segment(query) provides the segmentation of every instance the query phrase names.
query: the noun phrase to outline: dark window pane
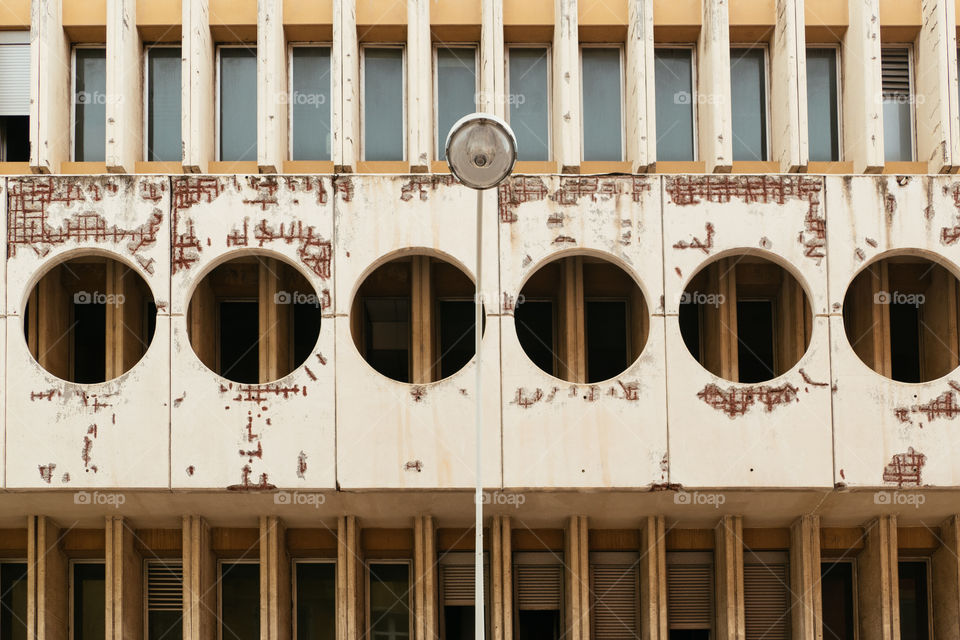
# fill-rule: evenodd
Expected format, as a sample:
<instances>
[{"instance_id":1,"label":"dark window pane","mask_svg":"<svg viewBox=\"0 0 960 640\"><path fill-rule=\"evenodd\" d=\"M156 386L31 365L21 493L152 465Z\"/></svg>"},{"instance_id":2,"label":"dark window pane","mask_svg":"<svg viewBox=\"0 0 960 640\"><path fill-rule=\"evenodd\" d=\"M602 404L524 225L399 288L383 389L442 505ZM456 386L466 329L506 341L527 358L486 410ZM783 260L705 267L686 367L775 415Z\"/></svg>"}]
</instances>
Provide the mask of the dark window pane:
<instances>
[{"instance_id":1,"label":"dark window pane","mask_svg":"<svg viewBox=\"0 0 960 640\"><path fill-rule=\"evenodd\" d=\"M765 52L761 49L732 49L731 54L731 91L733 146L733 160L738 161L767 161L767 145L766 134L767 127L765 75Z\"/></svg>"},{"instance_id":2,"label":"dark window pane","mask_svg":"<svg viewBox=\"0 0 960 640\"><path fill-rule=\"evenodd\" d=\"M665 48L655 50L656 120L656 156L658 161L692 161L694 157L694 141L692 69L692 50Z\"/></svg>"},{"instance_id":3,"label":"dark window pane","mask_svg":"<svg viewBox=\"0 0 960 640\"><path fill-rule=\"evenodd\" d=\"M448 48L437 49L437 160L445 160L445 144L448 133L457 120L476 111L476 48Z\"/></svg>"},{"instance_id":4,"label":"dark window pane","mask_svg":"<svg viewBox=\"0 0 960 640\"><path fill-rule=\"evenodd\" d=\"M259 565L255 563L233 563L221 565L221 610L220 623L222 640L260 640L260 605L259 582Z\"/></svg>"},{"instance_id":5,"label":"dark window pane","mask_svg":"<svg viewBox=\"0 0 960 640\"><path fill-rule=\"evenodd\" d=\"M585 300L586 351L587 365L587 382L592 383L610 379L626 369L629 363L627 307L626 301Z\"/></svg>"},{"instance_id":6,"label":"dark window pane","mask_svg":"<svg viewBox=\"0 0 960 640\"><path fill-rule=\"evenodd\" d=\"M839 118L836 49L830 49L807 49L806 55L808 116L809 128L809 156L811 161L839 161Z\"/></svg>"},{"instance_id":7,"label":"dark window pane","mask_svg":"<svg viewBox=\"0 0 960 640\"><path fill-rule=\"evenodd\" d=\"M293 347L294 361L294 367L298 367L308 359L317 343L322 317L322 311L319 304L298 303L293 305L293 331L294 343Z\"/></svg>"},{"instance_id":8,"label":"dark window pane","mask_svg":"<svg viewBox=\"0 0 960 640\"><path fill-rule=\"evenodd\" d=\"M591 47L582 49L582 66L581 81L582 87L583 161L620 161L622 157L622 130L621 107L622 93L620 48L595 48Z\"/></svg>"},{"instance_id":9,"label":"dark window pane","mask_svg":"<svg viewBox=\"0 0 960 640\"><path fill-rule=\"evenodd\" d=\"M517 640L560 640L560 612L555 610L521 610L517 612L519 635Z\"/></svg>"},{"instance_id":10,"label":"dark window pane","mask_svg":"<svg viewBox=\"0 0 960 640\"><path fill-rule=\"evenodd\" d=\"M0 567L0 640L27 640L27 635L27 565L23 563L3 563Z\"/></svg>"},{"instance_id":11,"label":"dark window pane","mask_svg":"<svg viewBox=\"0 0 960 640\"><path fill-rule=\"evenodd\" d=\"M682 338L690 353L700 361L702 358L700 343L700 305L692 302L680 302L678 318Z\"/></svg>"},{"instance_id":12,"label":"dark window pane","mask_svg":"<svg viewBox=\"0 0 960 640\"><path fill-rule=\"evenodd\" d=\"M774 330L773 303L769 300L737 300L737 329L739 382L751 383L764 381L775 377L774 358Z\"/></svg>"},{"instance_id":13,"label":"dark window pane","mask_svg":"<svg viewBox=\"0 0 960 640\"><path fill-rule=\"evenodd\" d=\"M364 317L365 326L364 330L366 359L374 369L386 376L404 382L409 382L410 376L409 367L411 330L410 325L410 298L368 298L363 301Z\"/></svg>"},{"instance_id":14,"label":"dark window pane","mask_svg":"<svg viewBox=\"0 0 960 640\"><path fill-rule=\"evenodd\" d=\"M244 47L220 49L220 161L255 161L257 157L257 71L256 50Z\"/></svg>"},{"instance_id":15,"label":"dark window pane","mask_svg":"<svg viewBox=\"0 0 960 640\"><path fill-rule=\"evenodd\" d=\"M710 640L710 629L669 629L669 640Z\"/></svg>"},{"instance_id":16,"label":"dark window pane","mask_svg":"<svg viewBox=\"0 0 960 640\"><path fill-rule=\"evenodd\" d=\"M927 566L925 562L899 562L900 636L901 640L929 640L929 624L927 578Z\"/></svg>"},{"instance_id":17,"label":"dark window pane","mask_svg":"<svg viewBox=\"0 0 960 640\"><path fill-rule=\"evenodd\" d=\"M0 116L0 162L28 162L30 150L29 139L29 116Z\"/></svg>"},{"instance_id":18,"label":"dark window pane","mask_svg":"<svg viewBox=\"0 0 960 640\"><path fill-rule=\"evenodd\" d=\"M237 382L255 384L259 382L259 310L258 303L254 301L236 301L234 302L221 302L219 306L219 324L220 375Z\"/></svg>"},{"instance_id":19,"label":"dark window pane","mask_svg":"<svg viewBox=\"0 0 960 640\"><path fill-rule=\"evenodd\" d=\"M335 605L336 583L336 566L332 563L297 563L296 568L296 604L297 640L335 640L336 630L336 609Z\"/></svg>"},{"instance_id":20,"label":"dark window pane","mask_svg":"<svg viewBox=\"0 0 960 640\"><path fill-rule=\"evenodd\" d=\"M105 381L106 347L106 304L94 303L89 292L86 298L81 298L81 294L77 294L73 307L74 374L73 381L77 383L96 383Z\"/></svg>"},{"instance_id":21,"label":"dark window pane","mask_svg":"<svg viewBox=\"0 0 960 640\"><path fill-rule=\"evenodd\" d=\"M475 351L475 306L473 301L460 301L440 300L438 304L439 341L440 377L446 377L457 372L473 358Z\"/></svg>"},{"instance_id":22,"label":"dark window pane","mask_svg":"<svg viewBox=\"0 0 960 640\"><path fill-rule=\"evenodd\" d=\"M76 67L75 72L75 145L74 160L79 161L92 161L101 162L105 160L105 140L106 70L105 49L95 49L83 48L75 50Z\"/></svg>"},{"instance_id":23,"label":"dark window pane","mask_svg":"<svg viewBox=\"0 0 960 640\"><path fill-rule=\"evenodd\" d=\"M409 637L410 620L409 589L409 567L405 564L370 564L370 620L371 640L403 640Z\"/></svg>"},{"instance_id":24,"label":"dark window pane","mask_svg":"<svg viewBox=\"0 0 960 640\"><path fill-rule=\"evenodd\" d=\"M509 86L510 92L508 96L509 121L517 139L518 159L524 161L549 161L549 103L548 82L549 72L547 48L524 48L516 47L509 50Z\"/></svg>"},{"instance_id":25,"label":"dark window pane","mask_svg":"<svg viewBox=\"0 0 960 640\"><path fill-rule=\"evenodd\" d=\"M291 132L293 144L293 160L329 160L331 156L331 110L330 106L331 78L330 47L294 47L292 55L292 117Z\"/></svg>"},{"instance_id":26,"label":"dark window pane","mask_svg":"<svg viewBox=\"0 0 960 640\"><path fill-rule=\"evenodd\" d=\"M148 56L148 77L149 81L147 115L148 137L148 161L180 161L182 157L181 128L181 48L164 47L150 49Z\"/></svg>"},{"instance_id":27,"label":"dark window pane","mask_svg":"<svg viewBox=\"0 0 960 640\"><path fill-rule=\"evenodd\" d=\"M519 341L525 353L537 366L551 375L555 375L554 362L554 329L553 304L549 301L538 301L526 300L516 306L514 313L516 329Z\"/></svg>"},{"instance_id":28,"label":"dark window pane","mask_svg":"<svg viewBox=\"0 0 960 640\"><path fill-rule=\"evenodd\" d=\"M105 574L104 563L78 563L73 565L73 640L105 640Z\"/></svg>"},{"instance_id":29,"label":"dark window pane","mask_svg":"<svg viewBox=\"0 0 960 640\"><path fill-rule=\"evenodd\" d=\"M404 126L403 109L404 91L403 50L398 48L365 48L363 52L364 56L364 93L363 97L364 123L364 159L370 161L404 160Z\"/></svg>"},{"instance_id":30,"label":"dark window pane","mask_svg":"<svg viewBox=\"0 0 960 640\"><path fill-rule=\"evenodd\" d=\"M920 332L921 322L919 305L904 303L889 303L891 347L891 377L895 380L903 382L921 382L920 359L921 348L920 339Z\"/></svg>"},{"instance_id":31,"label":"dark window pane","mask_svg":"<svg viewBox=\"0 0 960 640\"><path fill-rule=\"evenodd\" d=\"M886 161L913 161L913 142L912 103L913 91L910 71L909 48L883 48L881 61L883 89L884 149Z\"/></svg>"},{"instance_id":32,"label":"dark window pane","mask_svg":"<svg viewBox=\"0 0 960 640\"><path fill-rule=\"evenodd\" d=\"M475 636L475 612L473 606L444 606L444 636L445 640L474 640Z\"/></svg>"},{"instance_id":33,"label":"dark window pane","mask_svg":"<svg viewBox=\"0 0 960 640\"><path fill-rule=\"evenodd\" d=\"M854 617L853 572L853 564L848 562L840 562L833 564L825 563L821 564L821 585L823 608L822 624L823 634L823 640L854 640L854 629L857 622Z\"/></svg>"}]
</instances>

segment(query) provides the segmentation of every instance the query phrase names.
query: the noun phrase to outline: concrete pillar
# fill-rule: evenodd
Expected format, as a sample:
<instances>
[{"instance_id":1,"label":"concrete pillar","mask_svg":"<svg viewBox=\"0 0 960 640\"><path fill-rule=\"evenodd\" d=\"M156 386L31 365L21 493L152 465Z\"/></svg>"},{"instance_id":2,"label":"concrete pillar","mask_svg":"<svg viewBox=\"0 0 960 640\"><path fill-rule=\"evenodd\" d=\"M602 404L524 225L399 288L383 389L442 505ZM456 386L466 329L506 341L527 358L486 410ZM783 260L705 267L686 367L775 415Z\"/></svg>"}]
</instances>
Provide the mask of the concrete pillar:
<instances>
[{"instance_id":1,"label":"concrete pillar","mask_svg":"<svg viewBox=\"0 0 960 640\"><path fill-rule=\"evenodd\" d=\"M70 111L72 103L70 85L70 45L62 25L61 0L33 0L31 4L31 69L30 140L31 144L30 159L31 170L35 173L59 173L61 163L70 160Z\"/></svg>"},{"instance_id":2,"label":"concrete pillar","mask_svg":"<svg viewBox=\"0 0 960 640\"><path fill-rule=\"evenodd\" d=\"M502 118L506 118L506 78L504 48L503 0L481 0L481 34L480 57L481 62L480 79L481 94L477 107L480 111L493 114Z\"/></svg>"},{"instance_id":3,"label":"concrete pillar","mask_svg":"<svg viewBox=\"0 0 960 640\"><path fill-rule=\"evenodd\" d=\"M847 161L852 161L854 173L881 173L884 163L880 29L879 16L879 0L850 0L848 4L849 24L843 38L841 58L844 156Z\"/></svg>"},{"instance_id":4,"label":"concrete pillar","mask_svg":"<svg viewBox=\"0 0 960 640\"><path fill-rule=\"evenodd\" d=\"M130 640L143 637L143 558L135 549L133 532L125 518L117 516L107 516L105 524L106 629L105 640Z\"/></svg>"},{"instance_id":5,"label":"concrete pillar","mask_svg":"<svg viewBox=\"0 0 960 640\"><path fill-rule=\"evenodd\" d=\"M820 517L813 515L803 515L791 525L790 562L790 575L792 640L823 640L822 619L822 602L820 584L821 577L820 560Z\"/></svg>"},{"instance_id":6,"label":"concrete pillar","mask_svg":"<svg viewBox=\"0 0 960 640\"><path fill-rule=\"evenodd\" d=\"M429 172L431 159L436 156L433 152L434 138L432 120L433 113L432 48L430 29L430 0L407 0L408 34L406 59L407 83L407 152L411 172L420 173Z\"/></svg>"},{"instance_id":7,"label":"concrete pillar","mask_svg":"<svg viewBox=\"0 0 960 640\"><path fill-rule=\"evenodd\" d=\"M923 25L917 39L915 71L916 93L918 99L916 103L917 160L929 163L928 172L933 173L947 173L960 164L960 106L958 100L957 46L955 3L947 0L922 0Z\"/></svg>"},{"instance_id":8,"label":"concrete pillar","mask_svg":"<svg viewBox=\"0 0 960 640\"><path fill-rule=\"evenodd\" d=\"M866 525L865 545L857 559L858 596L860 627L860 640L899 640L899 602L898 579L897 530L897 519L895 515L888 515L879 517Z\"/></svg>"},{"instance_id":9,"label":"concrete pillar","mask_svg":"<svg viewBox=\"0 0 960 640\"><path fill-rule=\"evenodd\" d=\"M705 172L728 173L732 167L732 122L730 94L731 90L728 0L702 0L702 27L697 46L698 71L697 90L700 98L698 106L699 134L698 142L700 159L705 162Z\"/></svg>"},{"instance_id":10,"label":"concrete pillar","mask_svg":"<svg viewBox=\"0 0 960 640\"><path fill-rule=\"evenodd\" d=\"M117 173L135 173L135 162L143 156L143 123L142 46L136 23L136 0L107 0L106 23L106 122L105 126L106 140L105 158L107 171Z\"/></svg>"},{"instance_id":11,"label":"concrete pillar","mask_svg":"<svg viewBox=\"0 0 960 640\"><path fill-rule=\"evenodd\" d=\"M360 115L359 104L359 47L356 20L356 0L333 0L333 44L331 52L331 67L339 72L333 74L331 111L333 140L331 150L335 173L349 173L355 171L359 157Z\"/></svg>"},{"instance_id":12,"label":"concrete pillar","mask_svg":"<svg viewBox=\"0 0 960 640\"><path fill-rule=\"evenodd\" d=\"M218 581L216 560L212 550L210 528L205 520L197 516L184 516L182 520L183 604L183 640L212 640L217 637L217 590L216 586Z\"/></svg>"},{"instance_id":13,"label":"concrete pillar","mask_svg":"<svg viewBox=\"0 0 960 640\"><path fill-rule=\"evenodd\" d=\"M493 640L512 640L513 634L512 548L510 516L494 515L491 521L490 532L491 570L492 582L490 591L491 595L491 609L490 616Z\"/></svg>"},{"instance_id":14,"label":"concrete pillar","mask_svg":"<svg viewBox=\"0 0 960 640\"><path fill-rule=\"evenodd\" d=\"M653 0L629 0L626 48L625 90L626 96L626 157L634 172L645 172L656 160L656 132L655 69L653 23Z\"/></svg>"},{"instance_id":15,"label":"concrete pillar","mask_svg":"<svg viewBox=\"0 0 960 640\"><path fill-rule=\"evenodd\" d=\"M60 547L61 531L55 523L45 516L28 516L28 602L27 637L36 640L66 640L69 616L68 587L68 559Z\"/></svg>"},{"instance_id":16,"label":"concrete pillar","mask_svg":"<svg viewBox=\"0 0 960 640\"><path fill-rule=\"evenodd\" d=\"M282 638L290 638L292 633L291 618L292 603L291 590L291 562L286 546L286 528L280 519L274 516L261 516L259 520L260 536L259 550L260 566L260 640L274 640Z\"/></svg>"},{"instance_id":17,"label":"concrete pillar","mask_svg":"<svg viewBox=\"0 0 960 640\"><path fill-rule=\"evenodd\" d=\"M809 160L806 88L804 0L777 0L777 21L770 48L771 73L770 96L772 159L778 163L782 172L794 172L807 165Z\"/></svg>"},{"instance_id":18,"label":"concrete pillar","mask_svg":"<svg viewBox=\"0 0 960 640\"><path fill-rule=\"evenodd\" d=\"M565 536L564 569L564 585L566 609L564 617L566 629L564 637L570 640L590 640L590 612L591 606L589 562L588 525L586 516L572 516L569 520Z\"/></svg>"},{"instance_id":19,"label":"concrete pillar","mask_svg":"<svg viewBox=\"0 0 960 640\"><path fill-rule=\"evenodd\" d=\"M336 602L337 612L337 638L344 640L359 640L365 635L363 597L364 578L359 524L355 516L340 516L338 520L338 542Z\"/></svg>"},{"instance_id":20,"label":"concrete pillar","mask_svg":"<svg viewBox=\"0 0 960 640\"><path fill-rule=\"evenodd\" d=\"M743 566L743 516L723 516L715 529L715 596L717 640L745 640L745 628Z\"/></svg>"},{"instance_id":21,"label":"concrete pillar","mask_svg":"<svg viewBox=\"0 0 960 640\"><path fill-rule=\"evenodd\" d=\"M643 519L640 530L641 535L640 560L640 614L639 618L642 640L668 640L669 635L667 611L665 526L663 516L648 516Z\"/></svg>"},{"instance_id":22,"label":"concrete pillar","mask_svg":"<svg viewBox=\"0 0 960 640\"><path fill-rule=\"evenodd\" d=\"M561 173L578 173L582 155L581 144L580 75L578 21L578 9L576 0L554 0L555 14L553 53L553 121L555 149L555 155Z\"/></svg>"},{"instance_id":23,"label":"concrete pillar","mask_svg":"<svg viewBox=\"0 0 960 640\"><path fill-rule=\"evenodd\" d=\"M283 171L283 162L288 158L288 114L289 102L287 98L289 93L286 41L283 28L283 0L258 0L257 55L257 139L258 167L260 173L277 173Z\"/></svg>"},{"instance_id":24,"label":"concrete pillar","mask_svg":"<svg viewBox=\"0 0 960 640\"><path fill-rule=\"evenodd\" d=\"M215 49L209 25L209 0L192 0L182 3L182 90L181 124L183 151L183 170L189 173L206 173L209 163L215 159Z\"/></svg>"},{"instance_id":25,"label":"concrete pillar","mask_svg":"<svg viewBox=\"0 0 960 640\"><path fill-rule=\"evenodd\" d=\"M431 516L425 515L415 517L414 536L414 636L414 640L434 640L439 637L438 606L436 532L435 522Z\"/></svg>"},{"instance_id":26,"label":"concrete pillar","mask_svg":"<svg viewBox=\"0 0 960 640\"><path fill-rule=\"evenodd\" d=\"M957 637L960 626L960 515L953 515L940 526L940 538L941 544L932 556L932 582L933 638Z\"/></svg>"}]
</instances>

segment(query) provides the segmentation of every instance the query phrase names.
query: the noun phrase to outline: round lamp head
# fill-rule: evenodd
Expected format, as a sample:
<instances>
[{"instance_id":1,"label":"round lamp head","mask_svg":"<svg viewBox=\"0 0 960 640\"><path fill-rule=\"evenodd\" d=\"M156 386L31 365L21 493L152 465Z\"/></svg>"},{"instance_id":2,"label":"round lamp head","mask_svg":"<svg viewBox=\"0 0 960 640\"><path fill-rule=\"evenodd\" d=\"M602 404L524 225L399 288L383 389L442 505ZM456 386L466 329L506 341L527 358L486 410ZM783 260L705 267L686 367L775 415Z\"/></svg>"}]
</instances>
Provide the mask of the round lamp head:
<instances>
[{"instance_id":1,"label":"round lamp head","mask_svg":"<svg viewBox=\"0 0 960 640\"><path fill-rule=\"evenodd\" d=\"M445 149L447 161L454 175L465 185L478 190L487 189L498 185L510 174L516 161L517 151L516 139L508 124L492 114L474 113L463 117L454 124L447 137Z\"/></svg>"}]
</instances>

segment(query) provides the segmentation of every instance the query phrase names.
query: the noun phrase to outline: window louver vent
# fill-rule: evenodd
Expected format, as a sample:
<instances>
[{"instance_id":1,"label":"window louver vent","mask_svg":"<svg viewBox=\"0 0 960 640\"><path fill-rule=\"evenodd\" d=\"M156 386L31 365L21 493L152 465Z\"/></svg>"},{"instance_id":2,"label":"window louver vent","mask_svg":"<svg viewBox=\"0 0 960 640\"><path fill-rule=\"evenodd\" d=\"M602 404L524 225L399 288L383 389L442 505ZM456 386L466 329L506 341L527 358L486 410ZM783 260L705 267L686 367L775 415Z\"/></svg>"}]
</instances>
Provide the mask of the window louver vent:
<instances>
[{"instance_id":1,"label":"window louver vent","mask_svg":"<svg viewBox=\"0 0 960 640\"><path fill-rule=\"evenodd\" d=\"M440 569L443 594L443 606L473 606L475 589L474 581L475 571L473 564L441 564ZM489 584L490 586L489 568L484 566L484 592L489 595Z\"/></svg>"},{"instance_id":2,"label":"window louver vent","mask_svg":"<svg viewBox=\"0 0 960 640\"><path fill-rule=\"evenodd\" d=\"M515 569L518 608L522 610L559 610L561 606L562 580L562 566L517 565Z\"/></svg>"},{"instance_id":3,"label":"window louver vent","mask_svg":"<svg viewBox=\"0 0 960 640\"><path fill-rule=\"evenodd\" d=\"M634 639L638 637L636 621L638 597L638 571L635 564L618 565L610 564L597 564L592 567L592 589L594 598L593 609L593 640L607 640Z\"/></svg>"},{"instance_id":4,"label":"window louver vent","mask_svg":"<svg viewBox=\"0 0 960 640\"><path fill-rule=\"evenodd\" d=\"M789 640L791 624L789 610L788 572L787 564L744 564L744 593L746 640Z\"/></svg>"},{"instance_id":5,"label":"window louver vent","mask_svg":"<svg viewBox=\"0 0 960 640\"><path fill-rule=\"evenodd\" d=\"M668 591L668 620L671 628L686 629L711 628L712 607L713 565L683 564L670 564L667 569Z\"/></svg>"},{"instance_id":6,"label":"window louver vent","mask_svg":"<svg viewBox=\"0 0 960 640\"><path fill-rule=\"evenodd\" d=\"M882 72L882 91L884 96L909 96L911 90L910 83L909 50L904 48L896 49L883 49L881 58Z\"/></svg>"},{"instance_id":7,"label":"window louver vent","mask_svg":"<svg viewBox=\"0 0 960 640\"><path fill-rule=\"evenodd\" d=\"M153 562L148 564L147 591L147 601L148 611L181 611L183 607L183 579L182 562Z\"/></svg>"},{"instance_id":8,"label":"window louver vent","mask_svg":"<svg viewBox=\"0 0 960 640\"><path fill-rule=\"evenodd\" d=\"M0 41L0 116L22 116L29 115L30 77L30 44L6 44Z\"/></svg>"}]
</instances>

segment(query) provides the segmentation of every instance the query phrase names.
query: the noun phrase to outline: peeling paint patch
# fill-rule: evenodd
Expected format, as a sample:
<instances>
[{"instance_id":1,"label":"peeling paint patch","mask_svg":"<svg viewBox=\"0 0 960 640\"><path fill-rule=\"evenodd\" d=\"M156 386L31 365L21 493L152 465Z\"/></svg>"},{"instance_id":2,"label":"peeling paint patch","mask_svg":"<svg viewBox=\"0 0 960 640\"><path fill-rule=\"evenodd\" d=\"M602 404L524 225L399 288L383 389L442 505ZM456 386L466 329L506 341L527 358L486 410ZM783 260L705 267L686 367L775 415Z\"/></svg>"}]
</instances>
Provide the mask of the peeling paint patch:
<instances>
[{"instance_id":1,"label":"peeling paint patch","mask_svg":"<svg viewBox=\"0 0 960 640\"><path fill-rule=\"evenodd\" d=\"M543 393L541 389L537 388L531 392L523 388L517 388L514 398L511 402L512 404L516 404L525 409L540 401L543 397Z\"/></svg>"},{"instance_id":2,"label":"peeling paint patch","mask_svg":"<svg viewBox=\"0 0 960 640\"><path fill-rule=\"evenodd\" d=\"M714 227L712 223L707 222L705 226L706 234L706 240L701 240L695 237L690 241L677 241L671 248L682 250L687 249L698 249L702 251L706 254L710 254L710 250L713 246Z\"/></svg>"},{"instance_id":3,"label":"peeling paint patch","mask_svg":"<svg viewBox=\"0 0 960 640\"><path fill-rule=\"evenodd\" d=\"M57 465L54 463L50 463L46 465L39 465L38 467L41 479L46 483L50 485L51 481L53 472L56 468Z\"/></svg>"},{"instance_id":4,"label":"peeling paint patch","mask_svg":"<svg viewBox=\"0 0 960 640\"><path fill-rule=\"evenodd\" d=\"M929 423L939 419L952 420L960 416L960 405L957 394L960 393L960 385L949 380L950 390L944 392L929 402L894 408L894 414L901 423L913 424L912 415L922 415Z\"/></svg>"},{"instance_id":5,"label":"peeling paint patch","mask_svg":"<svg viewBox=\"0 0 960 640\"><path fill-rule=\"evenodd\" d=\"M334 180L334 192L341 197L341 200L346 203L351 202L354 195L354 186L352 178L345 176L337 176Z\"/></svg>"},{"instance_id":6,"label":"peeling paint patch","mask_svg":"<svg viewBox=\"0 0 960 640\"><path fill-rule=\"evenodd\" d=\"M593 201L597 201L599 197L606 199L618 196L624 191L625 181L620 179L597 176L586 176L582 177L561 177L559 189L550 197L558 204L565 206L578 204L581 198L588 197Z\"/></svg>"},{"instance_id":7,"label":"peeling paint patch","mask_svg":"<svg viewBox=\"0 0 960 640\"><path fill-rule=\"evenodd\" d=\"M189 477L193 476L196 470L194 465L191 465L186 468L186 472Z\"/></svg>"},{"instance_id":8,"label":"peeling paint patch","mask_svg":"<svg viewBox=\"0 0 960 640\"><path fill-rule=\"evenodd\" d=\"M305 226L301 220L290 224L281 223L278 228L270 225L266 219L262 219L253 227L253 234L259 248L263 248L265 244L280 240L286 244L298 244L297 254L302 263L320 278L329 279L332 254L332 243L321 236L314 226ZM241 229L235 228L226 236L226 247L250 247L249 234L249 223L245 218ZM325 300L321 300L321 306L329 307L329 293Z\"/></svg>"},{"instance_id":9,"label":"peeling paint patch","mask_svg":"<svg viewBox=\"0 0 960 640\"><path fill-rule=\"evenodd\" d=\"M743 415L755 404L763 405L767 413L771 412L777 407L792 402L799 401L798 394L798 388L788 383L775 387L765 385L741 388L731 387L725 391L715 384L709 384L697 394L697 397L713 408L722 411L731 419Z\"/></svg>"},{"instance_id":10,"label":"peeling paint patch","mask_svg":"<svg viewBox=\"0 0 960 640\"><path fill-rule=\"evenodd\" d=\"M405 463L404 467L404 471L409 471L414 470L419 473L423 471L423 464L421 460L413 460Z\"/></svg>"},{"instance_id":11,"label":"peeling paint patch","mask_svg":"<svg viewBox=\"0 0 960 640\"><path fill-rule=\"evenodd\" d=\"M241 471L241 482L237 484L227 486L226 489L232 491L267 491L276 489L276 486L269 483L267 473L261 473L258 482L254 483L251 479L252 470L249 464L243 467Z\"/></svg>"},{"instance_id":12,"label":"peeling paint patch","mask_svg":"<svg viewBox=\"0 0 960 640\"><path fill-rule=\"evenodd\" d=\"M415 195L422 201L427 201L429 197L428 193L437 189L438 185L447 186L453 185L455 181L453 174L432 174L430 175L413 175L402 185L400 200L406 202L412 200Z\"/></svg>"},{"instance_id":13,"label":"peeling paint patch","mask_svg":"<svg viewBox=\"0 0 960 640\"><path fill-rule=\"evenodd\" d=\"M516 207L523 203L542 200L548 197L548 191L542 179L534 176L516 176L504 182L498 189L498 209L501 223L512 223L517 221Z\"/></svg>"},{"instance_id":14,"label":"peeling paint patch","mask_svg":"<svg viewBox=\"0 0 960 640\"><path fill-rule=\"evenodd\" d=\"M297 468L296 472L299 479L305 479L305 474L307 470L307 454L301 450L298 455L297 464Z\"/></svg>"},{"instance_id":15,"label":"peeling paint patch","mask_svg":"<svg viewBox=\"0 0 960 640\"><path fill-rule=\"evenodd\" d=\"M415 402L421 402L426 395L426 388L421 385L416 385L411 388L410 394Z\"/></svg>"},{"instance_id":16,"label":"peeling paint patch","mask_svg":"<svg viewBox=\"0 0 960 640\"><path fill-rule=\"evenodd\" d=\"M908 447L907 452L894 455L889 463L884 468L882 477L884 483L896 484L899 488L916 486L920 486L922 481L921 473L927 459L926 455L915 451L912 447Z\"/></svg>"}]
</instances>

